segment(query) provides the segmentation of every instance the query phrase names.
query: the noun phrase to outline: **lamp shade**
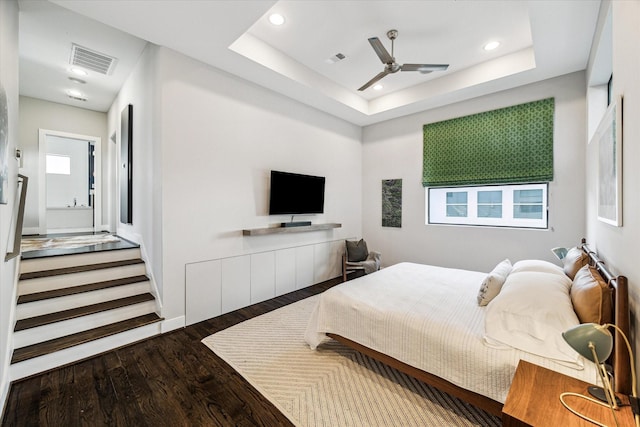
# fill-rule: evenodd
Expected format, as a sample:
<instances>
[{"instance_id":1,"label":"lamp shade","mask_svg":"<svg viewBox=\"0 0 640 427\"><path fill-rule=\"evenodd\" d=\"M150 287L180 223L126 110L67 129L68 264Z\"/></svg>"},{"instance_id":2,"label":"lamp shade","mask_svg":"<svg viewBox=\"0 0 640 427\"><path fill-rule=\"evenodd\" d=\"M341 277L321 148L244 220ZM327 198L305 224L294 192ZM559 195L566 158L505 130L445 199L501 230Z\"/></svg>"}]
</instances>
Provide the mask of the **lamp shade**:
<instances>
[{"instance_id":1,"label":"lamp shade","mask_svg":"<svg viewBox=\"0 0 640 427\"><path fill-rule=\"evenodd\" d=\"M563 247L558 247L550 249L559 260L563 260L568 252L568 249Z\"/></svg>"},{"instance_id":2,"label":"lamp shade","mask_svg":"<svg viewBox=\"0 0 640 427\"><path fill-rule=\"evenodd\" d=\"M570 329L562 333L563 337L568 344L582 356L594 362L601 363L609 357L613 348L613 337L606 327L593 323L585 323ZM593 354L589 344L593 344L598 361L594 360Z\"/></svg>"}]
</instances>

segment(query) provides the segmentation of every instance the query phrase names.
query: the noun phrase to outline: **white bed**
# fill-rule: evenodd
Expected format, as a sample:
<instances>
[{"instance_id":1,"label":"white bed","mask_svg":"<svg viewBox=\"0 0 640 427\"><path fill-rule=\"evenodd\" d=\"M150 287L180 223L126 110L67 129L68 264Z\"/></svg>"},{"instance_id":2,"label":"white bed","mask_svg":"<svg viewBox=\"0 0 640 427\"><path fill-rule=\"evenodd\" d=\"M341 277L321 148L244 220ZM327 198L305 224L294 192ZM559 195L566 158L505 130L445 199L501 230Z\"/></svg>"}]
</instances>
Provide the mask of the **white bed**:
<instances>
[{"instance_id":1,"label":"white bed","mask_svg":"<svg viewBox=\"0 0 640 427\"><path fill-rule=\"evenodd\" d=\"M400 263L377 272L333 287L322 294L309 322L305 338L310 347L314 349L328 339L327 334L339 336L445 380L461 388L486 397L501 404L505 401L517 364L522 359L592 383L596 383L597 373L593 364L577 355L561 361L540 356L505 345L487 344L485 326L488 307L478 306L478 290L487 273L445 268L411 263Z\"/></svg>"}]
</instances>

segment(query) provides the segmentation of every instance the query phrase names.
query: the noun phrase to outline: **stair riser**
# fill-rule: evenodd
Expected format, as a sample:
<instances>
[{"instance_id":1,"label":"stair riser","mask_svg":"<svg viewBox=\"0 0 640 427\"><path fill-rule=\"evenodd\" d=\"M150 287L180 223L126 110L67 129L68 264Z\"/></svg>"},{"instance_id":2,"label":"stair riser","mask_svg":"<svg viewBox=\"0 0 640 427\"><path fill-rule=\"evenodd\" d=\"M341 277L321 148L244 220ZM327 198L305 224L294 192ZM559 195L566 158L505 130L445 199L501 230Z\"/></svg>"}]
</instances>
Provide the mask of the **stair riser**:
<instances>
[{"instance_id":1,"label":"stair riser","mask_svg":"<svg viewBox=\"0 0 640 427\"><path fill-rule=\"evenodd\" d=\"M46 355L27 360L11 365L9 372L10 380L14 381L61 366L71 363L120 347L157 335L161 333L161 323L155 323L153 324L144 326L87 343L79 345Z\"/></svg>"},{"instance_id":2,"label":"stair riser","mask_svg":"<svg viewBox=\"0 0 640 427\"><path fill-rule=\"evenodd\" d=\"M83 272L44 277L24 280L20 280L18 284L18 295L24 295L33 293L65 288L104 281L146 274L144 263L112 268L108 268Z\"/></svg>"},{"instance_id":3,"label":"stair riser","mask_svg":"<svg viewBox=\"0 0 640 427\"><path fill-rule=\"evenodd\" d=\"M139 248L133 248L131 249L125 249L79 254L39 258L22 260L20 266L20 273L24 273L61 268L74 267L83 265L117 261L132 259L136 259L141 257L141 253Z\"/></svg>"},{"instance_id":4,"label":"stair riser","mask_svg":"<svg viewBox=\"0 0 640 427\"><path fill-rule=\"evenodd\" d=\"M140 294L150 292L151 289L149 281L145 281L126 285L118 286L94 291L37 301L17 305L16 314L16 319L19 320L74 308L126 297Z\"/></svg>"},{"instance_id":5,"label":"stair riser","mask_svg":"<svg viewBox=\"0 0 640 427\"><path fill-rule=\"evenodd\" d=\"M155 312L156 308L155 300L145 302L102 312L73 319L57 322L50 324L24 330L14 332L13 336L14 340L14 348L19 348L68 335L110 324L146 314Z\"/></svg>"}]
</instances>

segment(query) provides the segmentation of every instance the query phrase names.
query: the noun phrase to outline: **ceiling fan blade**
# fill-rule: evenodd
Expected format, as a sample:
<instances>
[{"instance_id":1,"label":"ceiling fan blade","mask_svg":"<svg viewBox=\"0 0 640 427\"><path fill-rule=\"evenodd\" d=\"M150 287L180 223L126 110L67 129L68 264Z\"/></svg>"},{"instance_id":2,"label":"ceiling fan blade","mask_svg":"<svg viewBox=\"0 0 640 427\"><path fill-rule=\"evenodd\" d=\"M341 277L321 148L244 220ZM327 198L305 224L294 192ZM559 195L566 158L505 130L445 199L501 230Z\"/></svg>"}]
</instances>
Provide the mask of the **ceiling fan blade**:
<instances>
[{"instance_id":1,"label":"ceiling fan blade","mask_svg":"<svg viewBox=\"0 0 640 427\"><path fill-rule=\"evenodd\" d=\"M384 46L381 42L377 37L373 37L368 39L371 45L383 64L389 64L394 62L394 58L390 55Z\"/></svg>"},{"instance_id":2,"label":"ceiling fan blade","mask_svg":"<svg viewBox=\"0 0 640 427\"><path fill-rule=\"evenodd\" d=\"M381 72L368 82L358 89L358 91L363 91L365 90L380 80L387 75L391 73L386 70L382 72Z\"/></svg>"},{"instance_id":3,"label":"ceiling fan blade","mask_svg":"<svg viewBox=\"0 0 640 427\"><path fill-rule=\"evenodd\" d=\"M401 67L401 71L418 71L424 73L428 73L434 71L444 71L448 69L449 64L403 64Z\"/></svg>"}]
</instances>

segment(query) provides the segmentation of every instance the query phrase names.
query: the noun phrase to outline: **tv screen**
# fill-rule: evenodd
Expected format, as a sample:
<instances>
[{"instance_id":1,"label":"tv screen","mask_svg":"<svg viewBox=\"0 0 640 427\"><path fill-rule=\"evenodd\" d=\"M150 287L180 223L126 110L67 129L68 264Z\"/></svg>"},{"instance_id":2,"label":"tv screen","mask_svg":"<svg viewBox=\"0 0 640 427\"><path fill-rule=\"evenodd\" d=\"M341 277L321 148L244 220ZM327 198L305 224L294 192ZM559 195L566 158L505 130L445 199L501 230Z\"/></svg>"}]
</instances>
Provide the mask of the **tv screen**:
<instances>
[{"instance_id":1,"label":"tv screen","mask_svg":"<svg viewBox=\"0 0 640 427\"><path fill-rule=\"evenodd\" d=\"M271 171L271 183L269 209L269 215L286 214L306 214L323 213L324 205L325 177L305 175L278 171Z\"/></svg>"}]
</instances>

